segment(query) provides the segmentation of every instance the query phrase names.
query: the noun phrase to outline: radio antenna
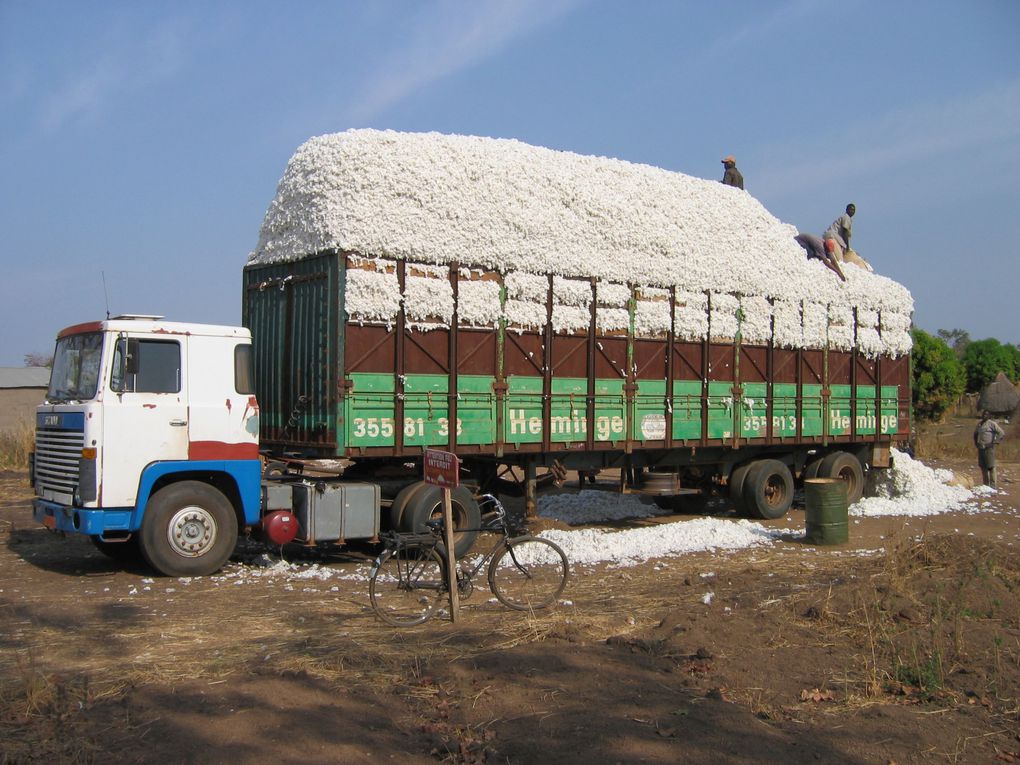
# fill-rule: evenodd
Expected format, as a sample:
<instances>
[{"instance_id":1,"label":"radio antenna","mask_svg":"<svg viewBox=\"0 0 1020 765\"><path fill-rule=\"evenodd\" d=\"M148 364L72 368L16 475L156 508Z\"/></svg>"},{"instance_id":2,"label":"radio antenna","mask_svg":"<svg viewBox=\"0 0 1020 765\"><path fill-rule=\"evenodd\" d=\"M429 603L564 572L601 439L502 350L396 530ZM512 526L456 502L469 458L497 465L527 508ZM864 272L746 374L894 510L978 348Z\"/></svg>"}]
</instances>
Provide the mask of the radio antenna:
<instances>
[{"instance_id":1,"label":"radio antenna","mask_svg":"<svg viewBox=\"0 0 1020 765\"><path fill-rule=\"evenodd\" d=\"M102 280L104 292L104 296L106 305L106 317L108 321L110 318L110 314L109 301L106 282L105 275L105 271L101 271Z\"/></svg>"}]
</instances>

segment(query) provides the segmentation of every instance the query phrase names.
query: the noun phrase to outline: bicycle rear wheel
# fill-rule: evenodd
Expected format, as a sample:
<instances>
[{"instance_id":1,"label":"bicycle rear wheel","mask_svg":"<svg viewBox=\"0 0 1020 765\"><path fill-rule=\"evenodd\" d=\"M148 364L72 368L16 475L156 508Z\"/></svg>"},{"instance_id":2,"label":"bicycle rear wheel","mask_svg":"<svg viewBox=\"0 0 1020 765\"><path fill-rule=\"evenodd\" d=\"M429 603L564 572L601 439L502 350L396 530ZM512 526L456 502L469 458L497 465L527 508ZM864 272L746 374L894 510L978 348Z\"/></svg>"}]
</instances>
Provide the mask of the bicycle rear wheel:
<instances>
[{"instance_id":1,"label":"bicycle rear wheel","mask_svg":"<svg viewBox=\"0 0 1020 765\"><path fill-rule=\"evenodd\" d=\"M444 575L444 562L434 547L411 547L387 550L379 558L373 570L369 585L370 600L373 610L384 621L394 626L413 626L425 622L434 614L447 590Z\"/></svg>"},{"instance_id":2,"label":"bicycle rear wheel","mask_svg":"<svg viewBox=\"0 0 1020 765\"><path fill-rule=\"evenodd\" d=\"M507 540L502 550L494 557L489 566L488 577L490 588L497 599L509 608L526 611L544 608L554 603L566 586L569 568L565 553L554 543L545 539L527 536Z\"/></svg>"}]
</instances>

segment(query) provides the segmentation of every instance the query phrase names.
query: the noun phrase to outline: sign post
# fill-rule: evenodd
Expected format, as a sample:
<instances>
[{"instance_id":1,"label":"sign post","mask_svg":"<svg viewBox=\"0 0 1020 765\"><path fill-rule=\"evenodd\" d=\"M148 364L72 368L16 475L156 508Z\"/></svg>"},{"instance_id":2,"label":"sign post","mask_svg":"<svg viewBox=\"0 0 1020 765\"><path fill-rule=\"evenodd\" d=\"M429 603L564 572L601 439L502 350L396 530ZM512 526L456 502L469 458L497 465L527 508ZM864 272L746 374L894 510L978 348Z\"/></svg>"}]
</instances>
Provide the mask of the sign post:
<instances>
[{"instance_id":1,"label":"sign post","mask_svg":"<svg viewBox=\"0 0 1020 765\"><path fill-rule=\"evenodd\" d=\"M424 481L442 488L443 502L444 542L446 550L447 579L449 586L451 622L457 622L459 615L459 598L456 561L455 557L451 494L451 489L459 487L459 460L455 454L439 450L427 449L424 456Z\"/></svg>"}]
</instances>

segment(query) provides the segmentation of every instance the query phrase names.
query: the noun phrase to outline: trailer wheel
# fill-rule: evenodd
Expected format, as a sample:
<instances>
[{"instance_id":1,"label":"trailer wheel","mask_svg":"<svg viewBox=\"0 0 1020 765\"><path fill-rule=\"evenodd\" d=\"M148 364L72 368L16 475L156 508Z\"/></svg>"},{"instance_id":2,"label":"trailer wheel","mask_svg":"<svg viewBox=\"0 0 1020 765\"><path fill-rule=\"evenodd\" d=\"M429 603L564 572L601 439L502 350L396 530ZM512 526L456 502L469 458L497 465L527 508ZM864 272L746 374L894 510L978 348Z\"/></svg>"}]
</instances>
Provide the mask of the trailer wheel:
<instances>
[{"instance_id":1,"label":"trailer wheel","mask_svg":"<svg viewBox=\"0 0 1020 765\"><path fill-rule=\"evenodd\" d=\"M232 506L224 495L209 485L194 481L181 481L160 490L150 498L142 523L140 535L140 548L147 562L159 573L168 576L199 576L211 574L220 569L233 551L237 540L237 520Z\"/></svg>"},{"instance_id":2,"label":"trailer wheel","mask_svg":"<svg viewBox=\"0 0 1020 765\"><path fill-rule=\"evenodd\" d=\"M395 531L410 531L410 527L405 527L404 517L408 503L417 494L430 485L422 481L417 481L406 486L398 492L392 503L389 516L390 523L389 528Z\"/></svg>"},{"instance_id":3,"label":"trailer wheel","mask_svg":"<svg viewBox=\"0 0 1020 765\"><path fill-rule=\"evenodd\" d=\"M856 456L847 452L839 451L831 454L824 458L819 468L817 478L837 478L847 483L847 494L848 506L860 500L863 495L864 487L864 475L862 466Z\"/></svg>"},{"instance_id":4,"label":"trailer wheel","mask_svg":"<svg viewBox=\"0 0 1020 765\"><path fill-rule=\"evenodd\" d=\"M777 460L765 459L754 463L744 482L743 493L745 505L752 514L763 519L777 519L783 517L790 508L793 500L794 484L791 472L785 464Z\"/></svg>"},{"instance_id":5,"label":"trailer wheel","mask_svg":"<svg viewBox=\"0 0 1020 765\"><path fill-rule=\"evenodd\" d=\"M747 475L750 469L754 463L748 463L734 468L730 475L728 484L729 488L730 499L736 510L739 515L745 516L749 514L749 510L743 496L743 491Z\"/></svg>"},{"instance_id":6,"label":"trailer wheel","mask_svg":"<svg viewBox=\"0 0 1020 765\"><path fill-rule=\"evenodd\" d=\"M455 556L459 558L466 554L472 547L478 535L481 522L479 506L470 492L464 486L451 490L451 506L454 526ZM422 491L416 492L409 500L404 512L402 523L404 530L416 532L428 532L426 524L429 520L443 518L443 496L441 487L423 484L426 488ZM442 553L445 547L441 542L438 547Z\"/></svg>"},{"instance_id":7,"label":"trailer wheel","mask_svg":"<svg viewBox=\"0 0 1020 765\"><path fill-rule=\"evenodd\" d=\"M807 463L802 473L802 479L804 480L813 479L818 477L819 468L824 460L824 458L817 458L808 463Z\"/></svg>"}]
</instances>

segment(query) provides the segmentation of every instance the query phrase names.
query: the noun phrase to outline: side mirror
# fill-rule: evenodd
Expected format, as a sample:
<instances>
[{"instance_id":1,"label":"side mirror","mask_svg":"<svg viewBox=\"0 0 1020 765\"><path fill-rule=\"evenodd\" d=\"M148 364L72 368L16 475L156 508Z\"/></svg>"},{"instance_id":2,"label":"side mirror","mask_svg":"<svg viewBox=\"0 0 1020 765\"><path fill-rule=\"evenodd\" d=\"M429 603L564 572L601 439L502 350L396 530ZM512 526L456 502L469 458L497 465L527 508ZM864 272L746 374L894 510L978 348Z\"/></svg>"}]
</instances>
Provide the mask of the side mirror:
<instances>
[{"instance_id":1,"label":"side mirror","mask_svg":"<svg viewBox=\"0 0 1020 765\"><path fill-rule=\"evenodd\" d=\"M139 366L138 340L128 338L122 335L117 341L114 353L113 366L111 377L111 388L114 392L121 393L133 391L133 385L129 383L129 377L137 374Z\"/></svg>"}]
</instances>

